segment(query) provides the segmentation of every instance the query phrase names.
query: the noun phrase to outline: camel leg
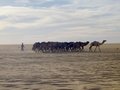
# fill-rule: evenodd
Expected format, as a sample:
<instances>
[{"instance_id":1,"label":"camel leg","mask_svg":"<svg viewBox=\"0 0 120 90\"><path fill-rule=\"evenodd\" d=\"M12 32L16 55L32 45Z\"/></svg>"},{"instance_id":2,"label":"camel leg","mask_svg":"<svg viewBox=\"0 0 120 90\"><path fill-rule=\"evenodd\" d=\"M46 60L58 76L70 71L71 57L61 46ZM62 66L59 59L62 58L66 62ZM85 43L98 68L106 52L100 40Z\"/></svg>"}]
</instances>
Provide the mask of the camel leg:
<instances>
[{"instance_id":1,"label":"camel leg","mask_svg":"<svg viewBox=\"0 0 120 90\"><path fill-rule=\"evenodd\" d=\"M92 52L92 44L89 48L89 51Z\"/></svg>"},{"instance_id":2,"label":"camel leg","mask_svg":"<svg viewBox=\"0 0 120 90\"><path fill-rule=\"evenodd\" d=\"M94 52L96 51L97 47L96 45Z\"/></svg>"},{"instance_id":3,"label":"camel leg","mask_svg":"<svg viewBox=\"0 0 120 90\"><path fill-rule=\"evenodd\" d=\"M98 49L99 47L99 52L101 52L101 50L99 46Z\"/></svg>"},{"instance_id":4,"label":"camel leg","mask_svg":"<svg viewBox=\"0 0 120 90\"><path fill-rule=\"evenodd\" d=\"M84 51L84 46L82 46L82 51Z\"/></svg>"}]
</instances>

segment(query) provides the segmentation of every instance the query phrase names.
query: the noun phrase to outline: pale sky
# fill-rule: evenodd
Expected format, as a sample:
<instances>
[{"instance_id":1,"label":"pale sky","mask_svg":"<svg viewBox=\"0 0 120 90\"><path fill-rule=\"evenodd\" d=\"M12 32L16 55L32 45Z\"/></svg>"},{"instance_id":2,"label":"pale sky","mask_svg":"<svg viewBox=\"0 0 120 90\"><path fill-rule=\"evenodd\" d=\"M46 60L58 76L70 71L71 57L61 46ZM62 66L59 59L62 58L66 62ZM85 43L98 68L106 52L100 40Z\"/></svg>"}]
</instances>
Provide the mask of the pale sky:
<instances>
[{"instance_id":1,"label":"pale sky","mask_svg":"<svg viewBox=\"0 0 120 90\"><path fill-rule=\"evenodd\" d=\"M93 40L101 41L104 39L111 43L120 43L120 0L0 0L0 44L19 44L23 42L27 44L32 44L37 41L41 42L44 41L95 41Z\"/></svg>"}]
</instances>

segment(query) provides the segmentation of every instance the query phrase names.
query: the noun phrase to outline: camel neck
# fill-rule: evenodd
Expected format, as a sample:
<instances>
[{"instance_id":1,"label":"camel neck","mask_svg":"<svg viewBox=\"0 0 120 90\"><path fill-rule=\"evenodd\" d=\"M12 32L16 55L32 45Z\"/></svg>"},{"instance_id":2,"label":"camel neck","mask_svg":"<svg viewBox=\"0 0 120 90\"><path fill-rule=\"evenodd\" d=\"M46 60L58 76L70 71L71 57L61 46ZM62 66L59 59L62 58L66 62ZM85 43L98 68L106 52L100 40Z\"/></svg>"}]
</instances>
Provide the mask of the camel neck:
<instances>
[{"instance_id":1,"label":"camel neck","mask_svg":"<svg viewBox=\"0 0 120 90\"><path fill-rule=\"evenodd\" d=\"M100 45L104 44L106 42L102 41L104 42L100 43Z\"/></svg>"}]
</instances>

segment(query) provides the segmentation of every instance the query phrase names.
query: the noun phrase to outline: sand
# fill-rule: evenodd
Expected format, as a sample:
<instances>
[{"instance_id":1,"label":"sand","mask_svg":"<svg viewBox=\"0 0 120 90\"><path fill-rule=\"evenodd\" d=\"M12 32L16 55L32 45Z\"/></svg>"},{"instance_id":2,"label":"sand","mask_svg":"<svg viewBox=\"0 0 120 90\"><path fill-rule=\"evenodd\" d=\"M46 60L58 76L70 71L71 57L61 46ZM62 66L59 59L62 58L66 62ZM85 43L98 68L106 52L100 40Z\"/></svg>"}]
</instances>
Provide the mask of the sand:
<instances>
[{"instance_id":1,"label":"sand","mask_svg":"<svg viewBox=\"0 0 120 90\"><path fill-rule=\"evenodd\" d=\"M101 47L102 52L100 53L98 52L94 53L88 52L88 47L85 48L85 52L67 53L41 53L37 54L32 51L31 49L32 45L25 45L25 50L24 52L20 51L20 46L18 45L0 45L0 90L120 90L120 44L106 44Z\"/></svg>"}]
</instances>

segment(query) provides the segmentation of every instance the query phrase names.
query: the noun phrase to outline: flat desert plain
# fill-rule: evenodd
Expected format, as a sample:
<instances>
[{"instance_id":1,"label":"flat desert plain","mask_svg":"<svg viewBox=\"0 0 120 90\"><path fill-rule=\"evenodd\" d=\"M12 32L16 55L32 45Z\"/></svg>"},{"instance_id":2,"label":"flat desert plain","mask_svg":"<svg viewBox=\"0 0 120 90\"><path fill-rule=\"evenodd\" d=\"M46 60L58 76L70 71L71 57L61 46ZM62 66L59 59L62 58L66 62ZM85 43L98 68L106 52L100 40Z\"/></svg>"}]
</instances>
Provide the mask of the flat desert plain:
<instances>
[{"instance_id":1,"label":"flat desert plain","mask_svg":"<svg viewBox=\"0 0 120 90\"><path fill-rule=\"evenodd\" d=\"M0 45L0 90L120 90L120 44L106 44L101 46L102 53L96 52L97 53L92 52L88 52L88 47L89 45L86 47L84 52L64 53L35 53L31 50L32 46L33 45L25 45L25 51L20 51L20 45Z\"/></svg>"}]
</instances>

